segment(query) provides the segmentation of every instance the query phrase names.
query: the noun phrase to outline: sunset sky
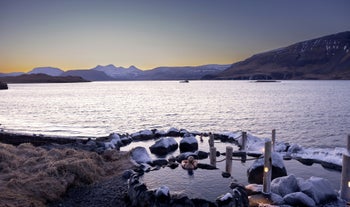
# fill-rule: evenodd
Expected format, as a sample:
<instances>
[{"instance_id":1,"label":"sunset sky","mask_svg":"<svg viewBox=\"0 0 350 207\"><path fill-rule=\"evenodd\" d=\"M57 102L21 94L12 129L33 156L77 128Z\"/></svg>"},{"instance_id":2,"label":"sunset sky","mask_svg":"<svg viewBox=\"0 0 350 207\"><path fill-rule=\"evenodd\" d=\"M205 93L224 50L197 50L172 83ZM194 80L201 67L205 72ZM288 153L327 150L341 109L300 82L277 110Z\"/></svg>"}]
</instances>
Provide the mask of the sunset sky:
<instances>
[{"instance_id":1,"label":"sunset sky","mask_svg":"<svg viewBox=\"0 0 350 207\"><path fill-rule=\"evenodd\" d=\"M88 69L100 65L112 64L126 67L134 65L142 69L149 69L159 66L172 66L199 65L215 63L220 64L229 64L246 58L257 53L289 45L296 42L326 35L350 30L350 0L263 0L168 0L127 0L123 1L111 0L0 0L0 72L29 71L35 67L44 66L51 66L60 68L64 70L77 69Z\"/></svg>"}]
</instances>

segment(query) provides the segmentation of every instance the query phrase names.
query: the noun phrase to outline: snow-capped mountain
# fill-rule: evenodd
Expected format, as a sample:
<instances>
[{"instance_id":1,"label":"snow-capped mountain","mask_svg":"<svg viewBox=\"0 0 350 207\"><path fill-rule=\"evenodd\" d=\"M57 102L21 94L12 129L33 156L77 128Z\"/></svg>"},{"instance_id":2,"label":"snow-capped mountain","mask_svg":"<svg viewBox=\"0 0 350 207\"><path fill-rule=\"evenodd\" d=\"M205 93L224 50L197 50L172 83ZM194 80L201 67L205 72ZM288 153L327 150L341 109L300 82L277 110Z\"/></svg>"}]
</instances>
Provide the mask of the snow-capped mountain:
<instances>
[{"instance_id":1,"label":"snow-capped mountain","mask_svg":"<svg viewBox=\"0 0 350 207\"><path fill-rule=\"evenodd\" d=\"M134 66L130 66L129 68L119 67L117 67L112 64L104 66L99 65L92 69L90 70L94 70L103 72L107 75L113 78L118 80L123 79L121 80L126 80L131 79L129 80L136 79L143 74L143 71L139 69Z\"/></svg>"},{"instance_id":2,"label":"snow-capped mountain","mask_svg":"<svg viewBox=\"0 0 350 207\"><path fill-rule=\"evenodd\" d=\"M58 68L50 67L38 67L36 68L35 68L29 72L27 73L30 74L44 74L52 76L59 76L63 74L64 72L64 71Z\"/></svg>"}]
</instances>

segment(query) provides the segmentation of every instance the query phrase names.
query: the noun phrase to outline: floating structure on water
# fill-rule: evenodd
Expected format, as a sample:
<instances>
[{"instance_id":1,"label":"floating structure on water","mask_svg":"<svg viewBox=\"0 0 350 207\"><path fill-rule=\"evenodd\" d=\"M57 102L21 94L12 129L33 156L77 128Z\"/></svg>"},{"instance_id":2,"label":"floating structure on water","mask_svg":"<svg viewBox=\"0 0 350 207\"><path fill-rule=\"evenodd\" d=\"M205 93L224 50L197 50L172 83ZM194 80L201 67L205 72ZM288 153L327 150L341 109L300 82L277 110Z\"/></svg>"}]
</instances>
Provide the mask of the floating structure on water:
<instances>
[{"instance_id":1,"label":"floating structure on water","mask_svg":"<svg viewBox=\"0 0 350 207\"><path fill-rule=\"evenodd\" d=\"M8 89L8 85L5 83L4 82L0 82L0 90L7 90Z\"/></svg>"}]
</instances>

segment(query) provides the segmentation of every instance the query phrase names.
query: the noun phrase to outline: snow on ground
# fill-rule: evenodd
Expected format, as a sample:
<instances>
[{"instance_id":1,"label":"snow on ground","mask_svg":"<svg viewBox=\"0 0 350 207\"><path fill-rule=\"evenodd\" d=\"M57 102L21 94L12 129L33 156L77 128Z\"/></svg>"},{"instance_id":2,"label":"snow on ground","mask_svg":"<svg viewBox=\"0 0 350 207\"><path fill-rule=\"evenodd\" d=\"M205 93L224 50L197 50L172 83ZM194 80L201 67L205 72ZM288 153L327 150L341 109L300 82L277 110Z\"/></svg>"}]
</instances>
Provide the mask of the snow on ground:
<instances>
[{"instance_id":1,"label":"snow on ground","mask_svg":"<svg viewBox=\"0 0 350 207\"><path fill-rule=\"evenodd\" d=\"M293 158L311 159L325 162L341 166L342 164L342 155L348 151L344 148L337 147L335 148L305 148L301 146L292 143L287 152L287 145L283 142L275 142L275 151L283 155L287 154ZM259 153L263 154L264 150L265 142L271 139L266 138L261 138L253 135L247 132L247 137L246 152L251 153ZM228 136L230 141L232 138L240 144L242 143L242 135L241 137L242 132L240 131L232 132L222 133L222 135Z\"/></svg>"}]
</instances>

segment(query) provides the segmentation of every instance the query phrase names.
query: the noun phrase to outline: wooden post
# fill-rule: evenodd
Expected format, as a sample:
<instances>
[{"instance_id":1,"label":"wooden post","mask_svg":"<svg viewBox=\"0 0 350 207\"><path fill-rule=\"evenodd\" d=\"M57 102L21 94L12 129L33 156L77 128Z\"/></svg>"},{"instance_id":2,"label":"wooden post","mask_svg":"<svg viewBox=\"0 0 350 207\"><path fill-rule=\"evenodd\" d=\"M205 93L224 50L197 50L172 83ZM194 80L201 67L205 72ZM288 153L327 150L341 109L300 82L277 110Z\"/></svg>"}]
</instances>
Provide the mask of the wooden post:
<instances>
[{"instance_id":1,"label":"wooden post","mask_svg":"<svg viewBox=\"0 0 350 207\"><path fill-rule=\"evenodd\" d=\"M350 135L348 135L347 144L347 151L342 157L342 168L341 179L340 198L347 201L348 202L350 202Z\"/></svg>"},{"instance_id":2,"label":"wooden post","mask_svg":"<svg viewBox=\"0 0 350 207\"><path fill-rule=\"evenodd\" d=\"M347 149L349 156L350 154L350 135L348 135L347 144Z\"/></svg>"},{"instance_id":3,"label":"wooden post","mask_svg":"<svg viewBox=\"0 0 350 207\"><path fill-rule=\"evenodd\" d=\"M210 150L210 164L215 167L216 167L216 148L215 147L211 147Z\"/></svg>"},{"instance_id":4,"label":"wooden post","mask_svg":"<svg viewBox=\"0 0 350 207\"><path fill-rule=\"evenodd\" d=\"M274 128L272 131L272 150L274 153L275 149L275 145L276 135L276 131Z\"/></svg>"},{"instance_id":5,"label":"wooden post","mask_svg":"<svg viewBox=\"0 0 350 207\"><path fill-rule=\"evenodd\" d=\"M241 150L245 151L246 149L247 135L247 133L243 131L242 134L242 141Z\"/></svg>"},{"instance_id":6,"label":"wooden post","mask_svg":"<svg viewBox=\"0 0 350 207\"><path fill-rule=\"evenodd\" d=\"M231 174L232 168L232 160L233 148L231 146L227 146L226 149L226 169L225 167L226 172Z\"/></svg>"},{"instance_id":7,"label":"wooden post","mask_svg":"<svg viewBox=\"0 0 350 207\"><path fill-rule=\"evenodd\" d=\"M263 183L263 193L268 194L270 194L271 188L270 184L271 184L272 166L271 149L271 141L266 141L268 142L265 142L264 162Z\"/></svg>"},{"instance_id":8,"label":"wooden post","mask_svg":"<svg viewBox=\"0 0 350 207\"><path fill-rule=\"evenodd\" d=\"M209 133L209 138L208 143L209 141L209 146L210 148L214 147L214 135L211 133Z\"/></svg>"}]
</instances>

